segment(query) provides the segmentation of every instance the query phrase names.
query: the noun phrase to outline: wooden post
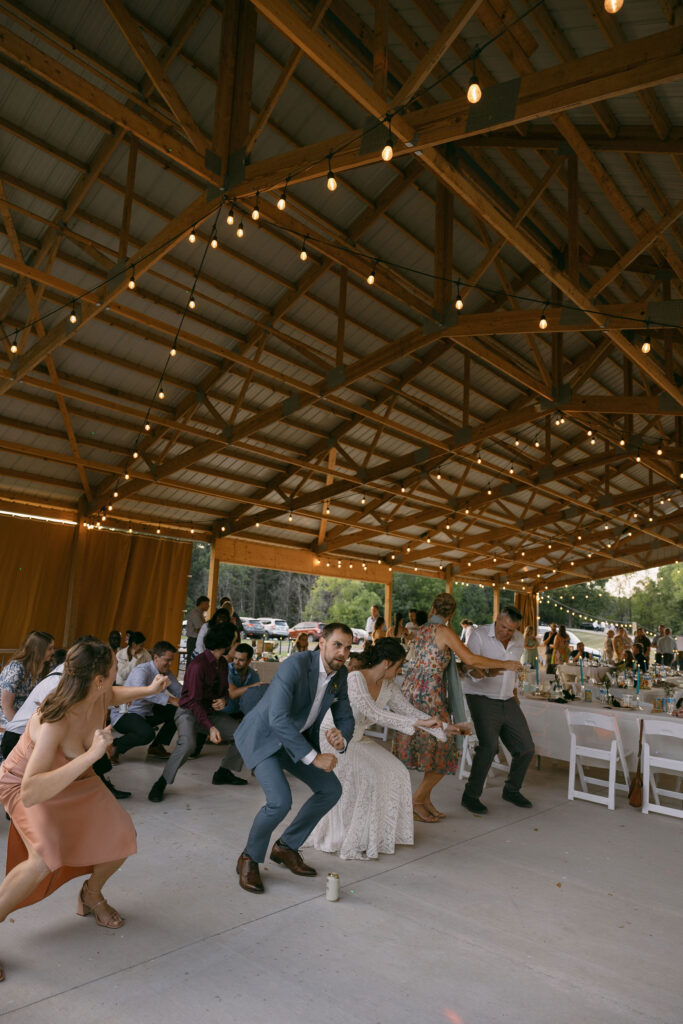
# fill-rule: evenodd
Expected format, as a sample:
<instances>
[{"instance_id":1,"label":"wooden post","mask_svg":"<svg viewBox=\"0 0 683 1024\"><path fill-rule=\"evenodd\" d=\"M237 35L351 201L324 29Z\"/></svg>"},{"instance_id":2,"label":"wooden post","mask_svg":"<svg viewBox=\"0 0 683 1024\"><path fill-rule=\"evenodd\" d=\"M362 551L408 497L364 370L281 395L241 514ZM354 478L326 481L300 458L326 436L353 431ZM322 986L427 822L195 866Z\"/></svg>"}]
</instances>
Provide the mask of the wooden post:
<instances>
[{"instance_id":1,"label":"wooden post","mask_svg":"<svg viewBox=\"0 0 683 1024\"><path fill-rule=\"evenodd\" d=\"M500 609L500 599L499 590L496 585L493 589L493 622L497 619Z\"/></svg>"},{"instance_id":2,"label":"wooden post","mask_svg":"<svg viewBox=\"0 0 683 1024\"><path fill-rule=\"evenodd\" d=\"M216 542L214 537L211 543L210 561L208 583L208 594L210 601L210 610L212 615L216 611L217 603L220 561L216 551Z\"/></svg>"},{"instance_id":3,"label":"wooden post","mask_svg":"<svg viewBox=\"0 0 683 1024\"><path fill-rule=\"evenodd\" d=\"M452 594L453 582L453 569L452 565L448 565L446 570L445 579L445 590L448 594Z\"/></svg>"},{"instance_id":4,"label":"wooden post","mask_svg":"<svg viewBox=\"0 0 683 1024\"><path fill-rule=\"evenodd\" d=\"M388 629L392 623L392 599L393 579L392 582L385 583L384 592L385 590L384 601L384 618Z\"/></svg>"}]
</instances>

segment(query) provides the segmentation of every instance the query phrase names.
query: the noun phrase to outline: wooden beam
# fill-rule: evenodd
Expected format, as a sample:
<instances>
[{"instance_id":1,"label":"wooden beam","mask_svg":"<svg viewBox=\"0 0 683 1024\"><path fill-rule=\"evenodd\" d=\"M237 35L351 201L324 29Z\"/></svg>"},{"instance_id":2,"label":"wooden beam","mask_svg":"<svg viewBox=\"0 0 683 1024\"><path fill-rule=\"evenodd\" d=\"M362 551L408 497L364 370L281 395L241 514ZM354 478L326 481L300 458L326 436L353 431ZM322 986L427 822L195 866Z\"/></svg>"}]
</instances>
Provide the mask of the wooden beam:
<instances>
[{"instance_id":1,"label":"wooden beam","mask_svg":"<svg viewBox=\"0 0 683 1024\"><path fill-rule=\"evenodd\" d=\"M125 261L127 257L131 214L135 183L137 152L137 141L133 137L130 141L126 186L122 216L121 233L119 244L119 259Z\"/></svg>"},{"instance_id":2,"label":"wooden beam","mask_svg":"<svg viewBox=\"0 0 683 1024\"><path fill-rule=\"evenodd\" d=\"M568 254L567 271L570 278L578 285L579 213L578 158L573 152L568 155L567 166L567 178L568 182L567 201L568 235Z\"/></svg>"},{"instance_id":3,"label":"wooden beam","mask_svg":"<svg viewBox=\"0 0 683 1024\"><path fill-rule=\"evenodd\" d=\"M388 62L388 0L372 0L374 8L373 55L373 88L378 95L386 98L387 92Z\"/></svg>"},{"instance_id":4,"label":"wooden beam","mask_svg":"<svg viewBox=\"0 0 683 1024\"><path fill-rule=\"evenodd\" d=\"M451 299L453 266L453 196L451 192L439 183L436 185L436 200L434 208L435 222L434 277L434 308L437 314L444 317Z\"/></svg>"},{"instance_id":5,"label":"wooden beam","mask_svg":"<svg viewBox=\"0 0 683 1024\"><path fill-rule=\"evenodd\" d=\"M222 562L267 568L328 577L360 579L383 584L392 581L392 575L385 564L378 565L376 559L366 561L367 569L362 569L363 559L355 559L350 563L347 557L340 566L337 559L324 559L305 548L293 546L219 536L215 543L216 557Z\"/></svg>"}]
</instances>

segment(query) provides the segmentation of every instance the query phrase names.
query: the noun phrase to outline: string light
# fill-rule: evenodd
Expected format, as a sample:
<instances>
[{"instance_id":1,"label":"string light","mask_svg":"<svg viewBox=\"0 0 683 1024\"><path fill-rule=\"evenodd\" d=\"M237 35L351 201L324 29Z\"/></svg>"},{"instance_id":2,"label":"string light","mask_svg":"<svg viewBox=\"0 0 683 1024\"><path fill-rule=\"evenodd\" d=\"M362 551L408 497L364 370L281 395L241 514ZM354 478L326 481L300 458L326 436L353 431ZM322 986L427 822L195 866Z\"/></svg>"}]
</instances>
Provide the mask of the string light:
<instances>
[{"instance_id":1,"label":"string light","mask_svg":"<svg viewBox=\"0 0 683 1024\"><path fill-rule=\"evenodd\" d=\"M76 310L75 303L72 308L68 318L70 323L74 325L78 323L78 316Z\"/></svg>"},{"instance_id":2,"label":"string light","mask_svg":"<svg viewBox=\"0 0 683 1024\"><path fill-rule=\"evenodd\" d=\"M470 79L466 95L469 103L474 104L478 103L481 99L482 95L482 90L476 72L476 56L473 65L473 73Z\"/></svg>"},{"instance_id":3,"label":"string light","mask_svg":"<svg viewBox=\"0 0 683 1024\"><path fill-rule=\"evenodd\" d=\"M456 310L460 311L463 309L464 303L461 295L460 284L460 280L458 280L456 300L455 301L455 306Z\"/></svg>"},{"instance_id":4,"label":"string light","mask_svg":"<svg viewBox=\"0 0 683 1024\"><path fill-rule=\"evenodd\" d=\"M130 474L126 472L124 475L124 480L128 481L129 479L130 481Z\"/></svg>"},{"instance_id":5,"label":"string light","mask_svg":"<svg viewBox=\"0 0 683 1024\"><path fill-rule=\"evenodd\" d=\"M242 220L240 220L238 227L236 231L236 236L241 239L244 235L245 234Z\"/></svg>"},{"instance_id":6,"label":"string light","mask_svg":"<svg viewBox=\"0 0 683 1024\"><path fill-rule=\"evenodd\" d=\"M308 258L308 254L306 246L306 240L307 236L304 238L300 252L300 257L301 261L305 262Z\"/></svg>"},{"instance_id":7,"label":"string light","mask_svg":"<svg viewBox=\"0 0 683 1024\"><path fill-rule=\"evenodd\" d=\"M226 223L231 227L234 223L234 210L232 205L231 205L228 212L226 219Z\"/></svg>"},{"instance_id":8,"label":"string light","mask_svg":"<svg viewBox=\"0 0 683 1024\"><path fill-rule=\"evenodd\" d=\"M119 493L116 489L113 493L113 498L115 499L119 497Z\"/></svg>"},{"instance_id":9,"label":"string light","mask_svg":"<svg viewBox=\"0 0 683 1024\"><path fill-rule=\"evenodd\" d=\"M128 287L131 291L136 289L135 273L134 269L131 270L131 275L128 282Z\"/></svg>"},{"instance_id":10,"label":"string light","mask_svg":"<svg viewBox=\"0 0 683 1024\"><path fill-rule=\"evenodd\" d=\"M481 464L482 463L482 459L480 454L478 452L477 459L477 464Z\"/></svg>"},{"instance_id":11,"label":"string light","mask_svg":"<svg viewBox=\"0 0 683 1024\"><path fill-rule=\"evenodd\" d=\"M508 472L509 472L510 476L514 474L514 468L511 464Z\"/></svg>"},{"instance_id":12,"label":"string light","mask_svg":"<svg viewBox=\"0 0 683 1024\"><path fill-rule=\"evenodd\" d=\"M624 0L604 0L604 9L606 13L611 14L616 14L621 10L623 6Z\"/></svg>"},{"instance_id":13,"label":"string light","mask_svg":"<svg viewBox=\"0 0 683 1024\"><path fill-rule=\"evenodd\" d=\"M132 456L134 460L138 459L139 457L139 453L137 450L133 452Z\"/></svg>"},{"instance_id":14,"label":"string light","mask_svg":"<svg viewBox=\"0 0 683 1024\"><path fill-rule=\"evenodd\" d=\"M257 221L260 219L259 200L259 191L257 190L255 197L254 206L252 210L251 215L252 220Z\"/></svg>"},{"instance_id":15,"label":"string light","mask_svg":"<svg viewBox=\"0 0 683 1024\"><path fill-rule=\"evenodd\" d=\"M622 447L624 447L626 443L625 439L623 438L621 438L619 442L619 446Z\"/></svg>"},{"instance_id":16,"label":"string light","mask_svg":"<svg viewBox=\"0 0 683 1024\"><path fill-rule=\"evenodd\" d=\"M164 393L163 389L160 389L158 393L158 396L160 400L164 400L165 396L165 391Z\"/></svg>"},{"instance_id":17,"label":"string light","mask_svg":"<svg viewBox=\"0 0 683 1024\"><path fill-rule=\"evenodd\" d=\"M327 188L331 193L337 190L338 184L331 167L331 157L329 157L328 160Z\"/></svg>"},{"instance_id":18,"label":"string light","mask_svg":"<svg viewBox=\"0 0 683 1024\"><path fill-rule=\"evenodd\" d=\"M658 447L656 453L658 456L662 456L663 455L663 451L662 447Z\"/></svg>"},{"instance_id":19,"label":"string light","mask_svg":"<svg viewBox=\"0 0 683 1024\"><path fill-rule=\"evenodd\" d=\"M548 322L545 313L545 306L544 309L539 320L539 329L544 330L548 328Z\"/></svg>"},{"instance_id":20,"label":"string light","mask_svg":"<svg viewBox=\"0 0 683 1024\"><path fill-rule=\"evenodd\" d=\"M158 534L160 534L161 530L160 531L160 527L157 527L156 532Z\"/></svg>"},{"instance_id":21,"label":"string light","mask_svg":"<svg viewBox=\"0 0 683 1024\"><path fill-rule=\"evenodd\" d=\"M369 273L366 279L368 285L373 285L375 282L375 270L377 262L378 261L374 261Z\"/></svg>"},{"instance_id":22,"label":"string light","mask_svg":"<svg viewBox=\"0 0 683 1024\"><path fill-rule=\"evenodd\" d=\"M188 241L192 244L196 243L197 237L195 228L193 227L188 237Z\"/></svg>"},{"instance_id":23,"label":"string light","mask_svg":"<svg viewBox=\"0 0 683 1024\"><path fill-rule=\"evenodd\" d=\"M210 245L213 250L217 249L218 245L218 240L216 232L214 227L210 241Z\"/></svg>"},{"instance_id":24,"label":"string light","mask_svg":"<svg viewBox=\"0 0 683 1024\"><path fill-rule=\"evenodd\" d=\"M196 309L196 301L193 294L192 293L188 302L188 308L192 310Z\"/></svg>"},{"instance_id":25,"label":"string light","mask_svg":"<svg viewBox=\"0 0 683 1024\"><path fill-rule=\"evenodd\" d=\"M18 351L18 347L16 343L16 340L15 340L11 343L10 348L10 352L15 355ZM15 339L16 339L16 333L15 335Z\"/></svg>"},{"instance_id":26,"label":"string light","mask_svg":"<svg viewBox=\"0 0 683 1024\"><path fill-rule=\"evenodd\" d=\"M361 498L361 504L364 505L365 505L366 501L365 495L364 494Z\"/></svg>"},{"instance_id":27,"label":"string light","mask_svg":"<svg viewBox=\"0 0 683 1024\"><path fill-rule=\"evenodd\" d=\"M171 357L175 357L177 353L177 349L173 346L169 349L169 354Z\"/></svg>"},{"instance_id":28,"label":"string light","mask_svg":"<svg viewBox=\"0 0 683 1024\"><path fill-rule=\"evenodd\" d=\"M149 422L145 422L144 426L144 430L147 432L150 432L151 428Z\"/></svg>"},{"instance_id":29,"label":"string light","mask_svg":"<svg viewBox=\"0 0 683 1024\"><path fill-rule=\"evenodd\" d=\"M286 209L286 200L287 186L285 185L281 194L277 201L277 209L282 212Z\"/></svg>"},{"instance_id":30,"label":"string light","mask_svg":"<svg viewBox=\"0 0 683 1024\"><path fill-rule=\"evenodd\" d=\"M381 152L382 161L389 162L393 159L393 141L391 129L391 118L389 118L387 125L387 140Z\"/></svg>"}]
</instances>

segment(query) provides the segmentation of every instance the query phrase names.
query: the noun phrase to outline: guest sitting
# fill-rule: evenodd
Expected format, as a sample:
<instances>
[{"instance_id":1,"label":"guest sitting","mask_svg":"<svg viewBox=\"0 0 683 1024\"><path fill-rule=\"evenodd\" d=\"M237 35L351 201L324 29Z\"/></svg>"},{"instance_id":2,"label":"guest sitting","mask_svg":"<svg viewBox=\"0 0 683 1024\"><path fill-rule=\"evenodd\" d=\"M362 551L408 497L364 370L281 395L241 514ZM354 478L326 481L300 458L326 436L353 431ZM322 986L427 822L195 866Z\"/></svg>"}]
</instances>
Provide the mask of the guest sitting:
<instances>
[{"instance_id":1,"label":"guest sitting","mask_svg":"<svg viewBox=\"0 0 683 1024\"><path fill-rule=\"evenodd\" d=\"M175 720L178 731L178 740L162 774L152 787L148 795L150 802L162 802L167 784L172 784L179 769L196 749L198 733L207 733L211 743L229 742L230 747L220 766L213 775L212 784L217 785L245 785L247 781L235 775L231 769L238 771L242 768L242 760L232 739L239 721L230 714L220 714L225 708L228 695L228 663L234 656L237 640L237 631L231 623L213 627L205 634L206 650L193 659L187 667Z\"/></svg>"},{"instance_id":2,"label":"guest sitting","mask_svg":"<svg viewBox=\"0 0 683 1024\"><path fill-rule=\"evenodd\" d=\"M583 642L579 641L575 649L569 652L569 661L572 663L577 663L586 659L585 646Z\"/></svg>"},{"instance_id":3,"label":"guest sitting","mask_svg":"<svg viewBox=\"0 0 683 1024\"><path fill-rule=\"evenodd\" d=\"M406 637L409 641L414 637L419 627L417 621L416 622L418 611L414 608L410 608L408 614L408 619L405 625L405 631Z\"/></svg>"},{"instance_id":4,"label":"guest sitting","mask_svg":"<svg viewBox=\"0 0 683 1024\"><path fill-rule=\"evenodd\" d=\"M181 691L181 684L170 670L177 648L167 641L158 641L151 650L152 660L138 665L132 670L126 681L125 686L148 686L158 674L168 681L167 688L159 693L131 702L125 711L118 708L112 709L111 721L119 735L113 742L114 755L111 761L117 765L120 755L135 747L149 744L148 756L166 759L171 755L164 745L170 743L176 732L174 717Z\"/></svg>"},{"instance_id":5,"label":"guest sitting","mask_svg":"<svg viewBox=\"0 0 683 1024\"><path fill-rule=\"evenodd\" d=\"M129 645L116 653L117 672L116 677L116 686L123 686L132 670L138 665L151 661L151 655L144 645L146 640L145 634L134 630L130 635Z\"/></svg>"},{"instance_id":6,"label":"guest sitting","mask_svg":"<svg viewBox=\"0 0 683 1024\"><path fill-rule=\"evenodd\" d=\"M213 616L206 622L202 625L196 639L196 643L193 657L205 651L205 637L209 627L217 625L231 622L231 616L228 609L221 607L214 612Z\"/></svg>"},{"instance_id":7,"label":"guest sitting","mask_svg":"<svg viewBox=\"0 0 683 1024\"><path fill-rule=\"evenodd\" d=\"M31 631L23 643L0 673L0 729L4 728L12 719L43 675L54 652L54 639L50 633L39 631Z\"/></svg>"},{"instance_id":8,"label":"guest sitting","mask_svg":"<svg viewBox=\"0 0 683 1024\"><path fill-rule=\"evenodd\" d=\"M252 646L246 643L241 643L236 646L234 657L228 668L229 699L226 704L225 713L244 715L254 707L267 691L268 683L262 683L257 671L251 665L254 651Z\"/></svg>"},{"instance_id":9,"label":"guest sitting","mask_svg":"<svg viewBox=\"0 0 683 1024\"><path fill-rule=\"evenodd\" d=\"M372 641L374 643L387 636L387 628L385 619L380 614L376 619L372 633Z\"/></svg>"},{"instance_id":10,"label":"guest sitting","mask_svg":"<svg viewBox=\"0 0 683 1024\"><path fill-rule=\"evenodd\" d=\"M385 636L402 640L405 632L404 621L404 615L400 612L396 612L394 615L393 625L387 630Z\"/></svg>"},{"instance_id":11,"label":"guest sitting","mask_svg":"<svg viewBox=\"0 0 683 1024\"><path fill-rule=\"evenodd\" d=\"M291 654L308 651L309 642L307 633L300 633L297 637L293 644L292 650Z\"/></svg>"},{"instance_id":12,"label":"guest sitting","mask_svg":"<svg viewBox=\"0 0 683 1024\"><path fill-rule=\"evenodd\" d=\"M631 666L636 665L639 667L641 672L646 672L648 668L648 660L645 655L641 646L637 641L633 643L632 651L626 652L627 656L631 654Z\"/></svg>"},{"instance_id":13,"label":"guest sitting","mask_svg":"<svg viewBox=\"0 0 683 1024\"><path fill-rule=\"evenodd\" d=\"M115 653L118 652L121 647L122 641L122 636L120 631L116 630L112 630L109 635L108 641L109 645Z\"/></svg>"},{"instance_id":14,"label":"guest sitting","mask_svg":"<svg viewBox=\"0 0 683 1024\"><path fill-rule=\"evenodd\" d=\"M44 699L56 689L65 669L65 657L62 663L57 665L36 685L20 708L15 714L11 722L7 724L0 743L0 754L4 759L19 742L33 713L38 709ZM116 799L122 800L131 797L131 792L117 789L107 776L113 765L106 754L92 765L94 771ZM79 636L74 644L85 643L100 643L97 637L90 635Z\"/></svg>"}]
</instances>

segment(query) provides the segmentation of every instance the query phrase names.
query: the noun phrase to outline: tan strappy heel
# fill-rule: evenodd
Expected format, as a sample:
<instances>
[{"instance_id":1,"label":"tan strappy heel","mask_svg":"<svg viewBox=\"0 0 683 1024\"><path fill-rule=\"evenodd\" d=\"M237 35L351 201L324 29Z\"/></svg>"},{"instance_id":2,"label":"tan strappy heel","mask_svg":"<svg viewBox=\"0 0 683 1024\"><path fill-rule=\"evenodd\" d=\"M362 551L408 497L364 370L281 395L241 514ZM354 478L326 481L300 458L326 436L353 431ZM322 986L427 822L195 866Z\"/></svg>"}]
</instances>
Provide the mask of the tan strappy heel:
<instances>
[{"instance_id":1,"label":"tan strappy heel","mask_svg":"<svg viewBox=\"0 0 683 1024\"><path fill-rule=\"evenodd\" d=\"M98 896L87 888L87 882L84 882L78 896L77 915L82 916L93 915L97 925L114 930L123 926L125 921L118 912L108 904L104 897L100 895L100 899L95 903L89 906L85 901L84 896L86 892L92 895Z\"/></svg>"}]
</instances>

